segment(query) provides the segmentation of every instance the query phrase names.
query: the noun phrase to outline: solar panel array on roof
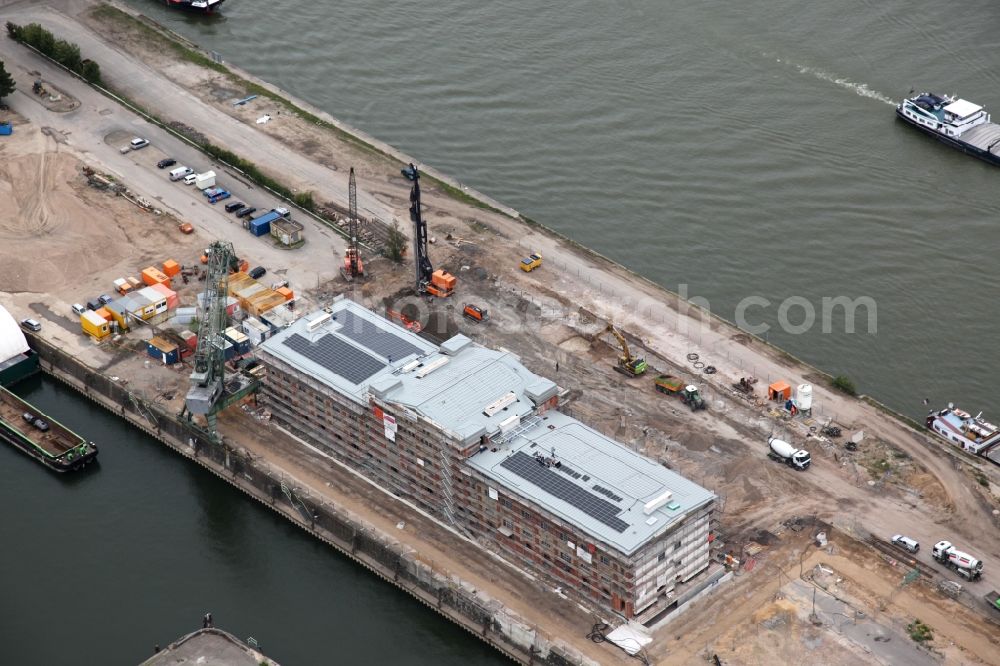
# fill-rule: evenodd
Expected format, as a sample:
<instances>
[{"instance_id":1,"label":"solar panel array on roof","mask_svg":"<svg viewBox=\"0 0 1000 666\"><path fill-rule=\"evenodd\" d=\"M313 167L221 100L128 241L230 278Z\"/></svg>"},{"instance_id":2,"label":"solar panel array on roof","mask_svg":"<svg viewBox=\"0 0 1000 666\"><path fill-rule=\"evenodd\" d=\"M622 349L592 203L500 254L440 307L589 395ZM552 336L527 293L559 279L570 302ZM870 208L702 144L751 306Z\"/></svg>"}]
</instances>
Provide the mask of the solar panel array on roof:
<instances>
[{"instance_id":1,"label":"solar panel array on roof","mask_svg":"<svg viewBox=\"0 0 1000 666\"><path fill-rule=\"evenodd\" d=\"M386 367L382 361L369 354L330 334L325 334L312 342L296 332L284 340L283 344L294 351L354 384L359 384Z\"/></svg>"},{"instance_id":2,"label":"solar panel array on roof","mask_svg":"<svg viewBox=\"0 0 1000 666\"><path fill-rule=\"evenodd\" d=\"M500 465L520 477L528 481L556 497L568 503L617 532L622 533L628 528L628 523L616 517L620 510L617 506L592 494L552 471L537 459L519 451L503 461Z\"/></svg>"},{"instance_id":3,"label":"solar panel array on roof","mask_svg":"<svg viewBox=\"0 0 1000 666\"><path fill-rule=\"evenodd\" d=\"M420 355L423 350L402 337L381 328L372 322L348 310L343 310L334 315L337 322L342 325L338 333L358 343L383 357L397 361L402 359L412 354Z\"/></svg>"}]
</instances>

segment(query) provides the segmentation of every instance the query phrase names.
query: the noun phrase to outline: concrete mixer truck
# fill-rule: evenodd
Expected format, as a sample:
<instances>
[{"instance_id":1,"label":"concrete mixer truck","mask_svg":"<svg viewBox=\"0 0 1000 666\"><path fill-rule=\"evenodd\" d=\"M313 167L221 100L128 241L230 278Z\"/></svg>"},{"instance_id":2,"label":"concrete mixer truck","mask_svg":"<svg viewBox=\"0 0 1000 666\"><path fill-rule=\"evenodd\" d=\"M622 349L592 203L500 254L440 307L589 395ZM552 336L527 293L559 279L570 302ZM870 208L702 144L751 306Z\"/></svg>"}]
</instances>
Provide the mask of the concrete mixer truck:
<instances>
[{"instance_id":1,"label":"concrete mixer truck","mask_svg":"<svg viewBox=\"0 0 1000 666\"><path fill-rule=\"evenodd\" d=\"M939 563L954 570L961 576L971 581L981 577L983 568L982 561L964 552L955 549L949 541L940 541L933 546L932 557Z\"/></svg>"},{"instance_id":2,"label":"concrete mixer truck","mask_svg":"<svg viewBox=\"0 0 1000 666\"><path fill-rule=\"evenodd\" d=\"M804 470L808 468L811 462L811 457L808 451L797 449L787 442L772 436L768 440L769 450L768 455L771 459L784 463L797 470Z\"/></svg>"}]
</instances>

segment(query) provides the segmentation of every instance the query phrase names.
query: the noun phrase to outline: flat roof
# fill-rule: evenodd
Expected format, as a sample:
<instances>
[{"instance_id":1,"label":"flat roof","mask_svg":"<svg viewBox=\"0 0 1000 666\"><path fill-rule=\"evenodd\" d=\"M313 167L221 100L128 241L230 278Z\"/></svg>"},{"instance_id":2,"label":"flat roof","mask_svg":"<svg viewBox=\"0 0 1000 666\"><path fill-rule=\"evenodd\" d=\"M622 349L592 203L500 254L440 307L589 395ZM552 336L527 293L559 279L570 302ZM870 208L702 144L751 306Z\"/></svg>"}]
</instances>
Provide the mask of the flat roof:
<instances>
[{"instance_id":1,"label":"flat roof","mask_svg":"<svg viewBox=\"0 0 1000 666\"><path fill-rule=\"evenodd\" d=\"M973 103L963 99L959 99L952 102L942 109L946 112L952 114L960 118L965 118L981 110L982 106Z\"/></svg>"},{"instance_id":2,"label":"flat roof","mask_svg":"<svg viewBox=\"0 0 1000 666\"><path fill-rule=\"evenodd\" d=\"M340 299L328 308L305 316L260 345L262 350L362 405L367 405L370 393L389 407L398 405L401 413L391 414L396 417L424 418L462 443L472 443L484 435L496 434L535 411L537 405L555 395L557 388L554 382L531 372L510 352L483 348L460 334L438 346L348 299Z\"/></svg>"},{"instance_id":3,"label":"flat roof","mask_svg":"<svg viewBox=\"0 0 1000 666\"><path fill-rule=\"evenodd\" d=\"M629 555L691 513L715 501L715 494L563 413L552 410L534 418L526 428L495 448L479 452L467 459L466 464L496 482L497 486L546 509L570 524L580 526L585 533ZM651 502L654 508L647 513L646 505Z\"/></svg>"}]
</instances>

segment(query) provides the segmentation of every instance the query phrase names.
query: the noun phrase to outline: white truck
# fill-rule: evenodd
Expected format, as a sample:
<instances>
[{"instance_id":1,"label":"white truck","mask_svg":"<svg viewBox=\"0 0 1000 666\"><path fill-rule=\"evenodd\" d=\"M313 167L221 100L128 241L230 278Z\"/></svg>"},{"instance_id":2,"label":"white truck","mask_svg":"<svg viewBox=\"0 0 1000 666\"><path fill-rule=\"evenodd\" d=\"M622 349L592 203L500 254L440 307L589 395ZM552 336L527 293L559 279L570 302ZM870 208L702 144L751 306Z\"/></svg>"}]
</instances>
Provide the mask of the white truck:
<instances>
[{"instance_id":1,"label":"white truck","mask_svg":"<svg viewBox=\"0 0 1000 666\"><path fill-rule=\"evenodd\" d=\"M215 172L210 170L203 173L197 174L194 183L198 189L203 190L217 186L216 185L216 176Z\"/></svg>"},{"instance_id":2,"label":"white truck","mask_svg":"<svg viewBox=\"0 0 1000 666\"><path fill-rule=\"evenodd\" d=\"M932 556L937 562L954 570L961 576L971 581L981 577L983 568L983 562L965 552L956 550L949 541L940 541L933 546Z\"/></svg>"},{"instance_id":3,"label":"white truck","mask_svg":"<svg viewBox=\"0 0 1000 666\"><path fill-rule=\"evenodd\" d=\"M768 455L770 459L785 463L796 470L804 470L808 468L811 463L811 457L808 451L797 449L787 442L772 436L768 438L769 451Z\"/></svg>"}]
</instances>

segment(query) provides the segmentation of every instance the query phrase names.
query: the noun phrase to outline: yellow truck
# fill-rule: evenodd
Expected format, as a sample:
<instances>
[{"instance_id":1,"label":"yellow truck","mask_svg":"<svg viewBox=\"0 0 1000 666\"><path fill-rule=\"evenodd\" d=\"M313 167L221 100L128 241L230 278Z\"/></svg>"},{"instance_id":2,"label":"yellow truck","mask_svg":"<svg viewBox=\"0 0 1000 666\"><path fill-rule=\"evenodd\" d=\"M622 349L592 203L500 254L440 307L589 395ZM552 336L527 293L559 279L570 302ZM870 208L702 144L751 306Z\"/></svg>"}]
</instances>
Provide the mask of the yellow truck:
<instances>
[{"instance_id":1,"label":"yellow truck","mask_svg":"<svg viewBox=\"0 0 1000 666\"><path fill-rule=\"evenodd\" d=\"M520 265L521 271L530 272L542 265L542 256L539 254L531 254L531 255L521 260Z\"/></svg>"}]
</instances>

